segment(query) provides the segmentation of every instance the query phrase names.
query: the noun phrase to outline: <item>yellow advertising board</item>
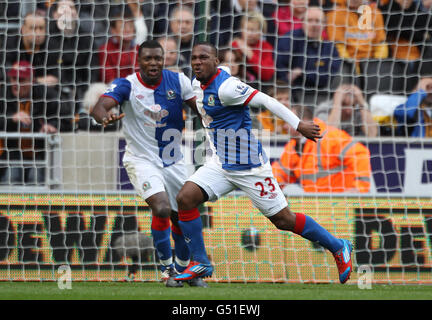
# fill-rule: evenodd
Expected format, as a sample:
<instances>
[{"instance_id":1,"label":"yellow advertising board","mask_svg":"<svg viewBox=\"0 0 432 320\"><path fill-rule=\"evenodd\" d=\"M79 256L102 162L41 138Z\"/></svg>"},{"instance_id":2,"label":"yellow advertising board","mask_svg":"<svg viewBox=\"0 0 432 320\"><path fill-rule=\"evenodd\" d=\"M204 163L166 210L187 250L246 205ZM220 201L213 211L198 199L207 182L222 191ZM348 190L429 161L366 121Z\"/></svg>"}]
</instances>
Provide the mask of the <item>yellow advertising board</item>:
<instances>
[{"instance_id":1,"label":"yellow advertising board","mask_svg":"<svg viewBox=\"0 0 432 320\"><path fill-rule=\"evenodd\" d=\"M94 281L124 281L131 261L115 254L113 244L119 236L136 231L151 236L150 228L151 214L145 203L137 197L130 195L76 195L30 194L16 195L2 194L0 198L0 280L56 280L59 276L58 270L61 265L70 265L73 280ZM337 237L351 240L354 245L354 270L351 283L364 275L357 270L370 270L374 281L380 283L432 283L432 199L316 197L294 197L288 199L291 210L309 215ZM286 282L337 282L337 268L330 252L292 233L278 230L254 208L248 198L230 196L213 203L208 201L203 218L205 243L215 271L211 281ZM135 277L135 281L158 281L160 276L154 260L143 263Z\"/></svg>"}]
</instances>

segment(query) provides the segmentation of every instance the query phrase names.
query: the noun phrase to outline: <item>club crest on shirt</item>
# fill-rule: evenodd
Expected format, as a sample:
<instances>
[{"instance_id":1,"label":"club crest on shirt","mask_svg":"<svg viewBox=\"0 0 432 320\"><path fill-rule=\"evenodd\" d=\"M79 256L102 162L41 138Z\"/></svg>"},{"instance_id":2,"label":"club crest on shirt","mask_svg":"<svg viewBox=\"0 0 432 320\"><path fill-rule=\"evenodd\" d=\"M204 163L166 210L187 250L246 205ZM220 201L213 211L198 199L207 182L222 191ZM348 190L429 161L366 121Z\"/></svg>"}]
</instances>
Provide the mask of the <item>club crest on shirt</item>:
<instances>
[{"instance_id":1,"label":"club crest on shirt","mask_svg":"<svg viewBox=\"0 0 432 320\"><path fill-rule=\"evenodd\" d=\"M144 192L145 192L151 188L151 185L149 181L145 181L143 184L142 188Z\"/></svg>"},{"instance_id":2,"label":"club crest on shirt","mask_svg":"<svg viewBox=\"0 0 432 320\"><path fill-rule=\"evenodd\" d=\"M167 89L166 96L168 100L171 100L176 98L176 94L175 94L174 90L170 89L168 91Z\"/></svg>"},{"instance_id":3,"label":"club crest on shirt","mask_svg":"<svg viewBox=\"0 0 432 320\"><path fill-rule=\"evenodd\" d=\"M215 106L215 99L213 94L211 94L208 98L208 106Z\"/></svg>"}]
</instances>

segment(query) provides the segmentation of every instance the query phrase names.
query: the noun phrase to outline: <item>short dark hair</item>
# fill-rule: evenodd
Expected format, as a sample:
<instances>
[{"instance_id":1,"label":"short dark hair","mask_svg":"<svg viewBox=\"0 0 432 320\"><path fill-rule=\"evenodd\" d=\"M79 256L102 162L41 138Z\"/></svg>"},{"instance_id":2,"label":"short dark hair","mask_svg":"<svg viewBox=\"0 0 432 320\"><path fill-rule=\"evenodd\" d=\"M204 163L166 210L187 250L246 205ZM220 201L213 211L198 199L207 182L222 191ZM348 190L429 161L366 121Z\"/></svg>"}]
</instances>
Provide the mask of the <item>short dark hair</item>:
<instances>
[{"instance_id":1,"label":"short dark hair","mask_svg":"<svg viewBox=\"0 0 432 320\"><path fill-rule=\"evenodd\" d=\"M147 40L140 44L138 51L138 56L140 56L142 49L147 48L159 48L161 49L163 54L164 54L164 50L161 44L156 40L150 39L152 40Z\"/></svg>"},{"instance_id":2,"label":"short dark hair","mask_svg":"<svg viewBox=\"0 0 432 320\"><path fill-rule=\"evenodd\" d=\"M216 46L209 42L205 41L196 41L195 43L194 41L193 48L200 45L208 46L208 47L212 48L212 50L215 56L218 57L218 48L217 50Z\"/></svg>"}]
</instances>

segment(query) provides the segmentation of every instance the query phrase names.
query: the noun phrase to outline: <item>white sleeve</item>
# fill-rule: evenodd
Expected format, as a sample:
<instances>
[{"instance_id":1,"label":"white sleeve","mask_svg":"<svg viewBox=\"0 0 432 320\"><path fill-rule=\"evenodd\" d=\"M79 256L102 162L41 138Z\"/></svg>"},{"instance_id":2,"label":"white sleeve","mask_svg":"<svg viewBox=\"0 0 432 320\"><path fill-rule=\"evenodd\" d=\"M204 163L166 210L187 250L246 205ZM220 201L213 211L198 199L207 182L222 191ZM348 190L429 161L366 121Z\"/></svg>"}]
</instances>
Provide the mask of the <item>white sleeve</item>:
<instances>
[{"instance_id":1,"label":"white sleeve","mask_svg":"<svg viewBox=\"0 0 432 320\"><path fill-rule=\"evenodd\" d=\"M300 122L300 119L289 109L281 103L276 100L276 99L269 96L261 92L254 95L252 100L249 103L250 106L259 108L260 107L264 107L277 116L289 124L295 129L297 129Z\"/></svg>"},{"instance_id":2,"label":"white sleeve","mask_svg":"<svg viewBox=\"0 0 432 320\"><path fill-rule=\"evenodd\" d=\"M234 77L230 77L222 83L219 88L218 95L221 102L223 106L232 106L247 105L252 98L258 91L247 84Z\"/></svg>"},{"instance_id":3,"label":"white sleeve","mask_svg":"<svg viewBox=\"0 0 432 320\"><path fill-rule=\"evenodd\" d=\"M181 89L182 100L185 101L189 100L195 97L196 96L194 92L192 87L191 80L183 73L179 73L179 78Z\"/></svg>"},{"instance_id":4,"label":"white sleeve","mask_svg":"<svg viewBox=\"0 0 432 320\"><path fill-rule=\"evenodd\" d=\"M139 45L147 39L148 32L143 15L139 17L135 18L134 22L136 33L135 42L138 46Z\"/></svg>"}]
</instances>

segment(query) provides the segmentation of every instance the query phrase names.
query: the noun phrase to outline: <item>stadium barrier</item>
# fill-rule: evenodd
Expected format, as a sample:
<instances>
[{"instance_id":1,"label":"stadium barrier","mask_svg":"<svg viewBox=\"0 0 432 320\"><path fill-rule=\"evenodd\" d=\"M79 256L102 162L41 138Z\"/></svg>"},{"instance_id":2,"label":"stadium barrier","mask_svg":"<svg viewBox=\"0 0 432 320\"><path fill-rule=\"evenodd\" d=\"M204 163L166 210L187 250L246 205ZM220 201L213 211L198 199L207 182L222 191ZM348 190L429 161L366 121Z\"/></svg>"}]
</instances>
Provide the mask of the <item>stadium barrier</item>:
<instances>
[{"instance_id":1,"label":"stadium barrier","mask_svg":"<svg viewBox=\"0 0 432 320\"><path fill-rule=\"evenodd\" d=\"M45 139L47 148L47 157L43 160L28 162L16 161L18 165L42 166L47 167L45 184L37 186L31 186L31 190L40 192L54 190L70 192L78 190L82 192L129 192L133 189L122 163L122 159L126 145L123 135L119 133L107 133L103 134L87 132L83 133L68 133L49 135L42 134L12 133L2 133L0 138L26 138ZM390 194L413 197L432 197L432 143L431 139L405 138L355 138L354 140L364 143L370 149L372 174L373 178L370 192L370 196ZM284 135L274 136L263 136L263 145L272 162L279 158L289 137ZM194 145L196 132L194 136L186 135L183 145L184 156L189 175L193 173L196 167L196 154L199 149ZM0 191L16 191L18 186L0 185ZM289 194L300 195L306 194L300 189L290 189ZM12 165L11 160L0 160L0 165ZM30 191L25 186L22 191Z\"/></svg>"},{"instance_id":2,"label":"stadium barrier","mask_svg":"<svg viewBox=\"0 0 432 320\"><path fill-rule=\"evenodd\" d=\"M0 280L37 281L56 281L60 276L58 269L64 265L70 266L73 281L121 281L127 279L127 267L132 264L130 259L120 257L114 250L115 242L120 236L138 231L150 237L150 211L141 199L132 194L102 195L80 193L76 194L21 194L0 194ZM312 195L288 198L291 209L311 216L336 236L350 239L354 244L354 272L350 283L355 283L364 268L371 271L374 283L432 283L432 200L396 197L372 197L362 196L352 197ZM253 207L249 199L240 195L232 195L213 203L207 203L205 218L205 241L215 272L210 281L227 282L337 282L337 271L332 255L321 247L288 232L279 231ZM142 262L135 277L135 281L158 281L160 277L154 257L146 257Z\"/></svg>"}]
</instances>

